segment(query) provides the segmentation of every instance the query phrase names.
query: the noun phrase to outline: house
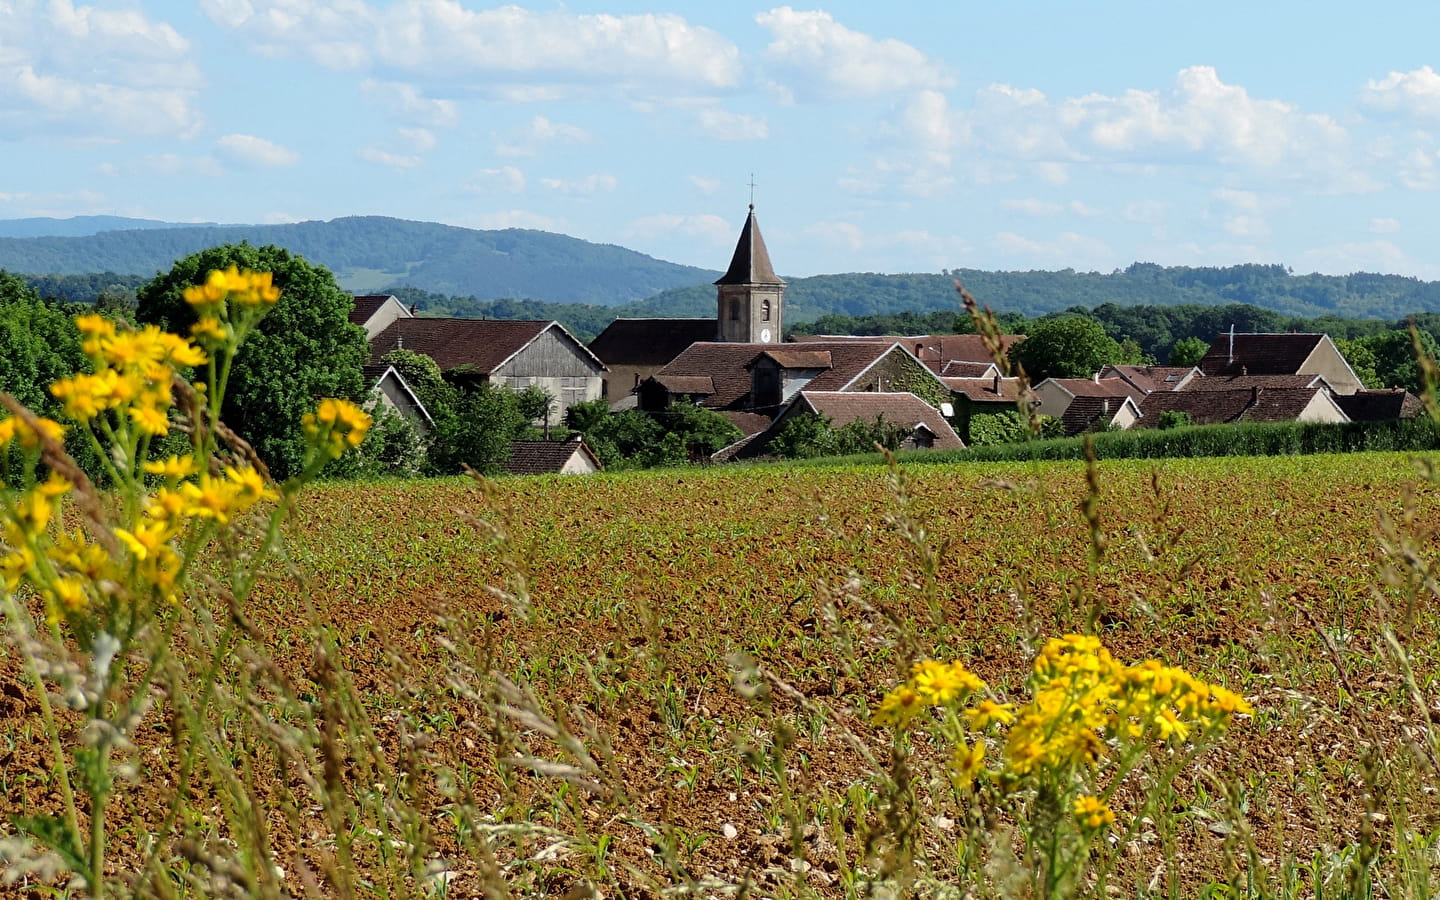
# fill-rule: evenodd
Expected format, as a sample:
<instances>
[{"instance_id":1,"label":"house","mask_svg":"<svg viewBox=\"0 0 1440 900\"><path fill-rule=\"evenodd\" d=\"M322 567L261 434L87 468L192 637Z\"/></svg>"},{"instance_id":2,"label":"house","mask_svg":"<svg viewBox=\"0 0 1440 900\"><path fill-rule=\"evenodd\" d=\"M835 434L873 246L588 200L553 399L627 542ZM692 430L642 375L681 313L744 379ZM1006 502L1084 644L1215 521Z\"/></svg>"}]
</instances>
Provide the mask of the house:
<instances>
[{"instance_id":1,"label":"house","mask_svg":"<svg viewBox=\"0 0 1440 900\"><path fill-rule=\"evenodd\" d=\"M576 435L566 441L511 441L511 458L501 467L505 473L513 475L532 475L545 474L578 475L590 474L604 470L600 461L580 436Z\"/></svg>"},{"instance_id":2,"label":"house","mask_svg":"<svg viewBox=\"0 0 1440 900\"><path fill-rule=\"evenodd\" d=\"M658 411L684 398L715 411L757 414L772 420L799 391L872 392L908 391L934 397L938 403L948 397L948 390L935 374L898 343L841 341L774 345L746 343L696 343L636 389L641 410Z\"/></svg>"},{"instance_id":3,"label":"house","mask_svg":"<svg viewBox=\"0 0 1440 900\"><path fill-rule=\"evenodd\" d=\"M764 431L716 454L717 459L745 459L766 455L771 442L794 417L809 413L829 418L832 427L842 427L850 423L882 421L908 429L909 433L900 449L964 449L964 444L941 412L914 394L907 392L857 392L801 390Z\"/></svg>"},{"instance_id":4,"label":"house","mask_svg":"<svg viewBox=\"0 0 1440 900\"><path fill-rule=\"evenodd\" d=\"M1183 390L1197 378L1204 377L1198 367L1147 366L1135 365L1111 365L1107 364L1095 376L1102 381L1113 378L1118 378L1126 382L1142 396L1158 390L1166 391Z\"/></svg>"},{"instance_id":5,"label":"house","mask_svg":"<svg viewBox=\"0 0 1440 900\"><path fill-rule=\"evenodd\" d=\"M349 317L350 322L365 328L367 340L372 340L387 327L398 318L414 318L413 310L402 303L394 295L354 295L355 305Z\"/></svg>"},{"instance_id":6,"label":"house","mask_svg":"<svg viewBox=\"0 0 1440 900\"><path fill-rule=\"evenodd\" d=\"M1146 395L1127 380L1119 377L1102 379L1097 377L1092 379L1080 378L1049 378L1032 387L1038 413L1056 418L1062 418L1073 400L1078 397L1107 398L1118 400L1129 397L1138 401Z\"/></svg>"},{"instance_id":7,"label":"house","mask_svg":"<svg viewBox=\"0 0 1440 900\"><path fill-rule=\"evenodd\" d=\"M985 377L951 377L942 375L940 380L952 391L955 429L964 441L970 442L970 422L975 415L990 415L1018 411L1021 398L1021 382L1019 378L1002 378L996 370L995 374Z\"/></svg>"},{"instance_id":8,"label":"house","mask_svg":"<svg viewBox=\"0 0 1440 900\"><path fill-rule=\"evenodd\" d=\"M1189 382L1181 389L1187 391L1225 391L1258 389L1265 390L1302 390L1314 388L1323 388L1335 393L1327 379L1321 375L1220 375L1211 377L1202 377Z\"/></svg>"},{"instance_id":9,"label":"house","mask_svg":"<svg viewBox=\"0 0 1440 900\"><path fill-rule=\"evenodd\" d=\"M551 413L557 423L571 405L600 398L605 366L559 322L428 318L399 318L395 319L371 341L371 364L380 364L385 353L404 348L433 358L447 379L480 381L519 391L535 385L554 398Z\"/></svg>"},{"instance_id":10,"label":"house","mask_svg":"<svg viewBox=\"0 0 1440 900\"><path fill-rule=\"evenodd\" d=\"M1333 398L1351 421L1376 421L1417 418L1424 413L1423 400L1402 388L1387 390L1362 390L1350 395L1343 395Z\"/></svg>"},{"instance_id":11,"label":"house","mask_svg":"<svg viewBox=\"0 0 1440 900\"><path fill-rule=\"evenodd\" d=\"M615 319L589 344L589 349L607 368L602 387L602 394L616 409L634 405L633 391L642 381L656 373L694 343L714 341L717 335L717 324L714 318L639 318L635 319Z\"/></svg>"},{"instance_id":12,"label":"house","mask_svg":"<svg viewBox=\"0 0 1440 900\"><path fill-rule=\"evenodd\" d=\"M1345 422L1350 420L1339 404L1337 396L1324 386L1317 385L1306 388L1267 388L1256 387L1226 390L1189 390L1173 392L1157 392L1146 396L1139 404L1142 427L1158 427L1162 413L1171 412L1185 413L1193 425L1247 422Z\"/></svg>"},{"instance_id":13,"label":"house","mask_svg":"<svg viewBox=\"0 0 1440 900\"><path fill-rule=\"evenodd\" d=\"M1064 435L1070 437L1089 432L1112 430L1126 430L1134 426L1141 417L1140 408L1132 397L1094 396L1075 396L1060 417Z\"/></svg>"},{"instance_id":14,"label":"house","mask_svg":"<svg viewBox=\"0 0 1440 900\"><path fill-rule=\"evenodd\" d=\"M1197 366L1208 378L1223 375L1322 375L1336 394L1348 395L1363 389L1363 385L1329 336L1324 334L1305 334L1237 333L1219 334Z\"/></svg>"},{"instance_id":15,"label":"house","mask_svg":"<svg viewBox=\"0 0 1440 900\"><path fill-rule=\"evenodd\" d=\"M433 419L423 403L392 365L362 365L362 372L369 386L371 401L366 406L379 406L394 412L423 433L428 433L434 425Z\"/></svg>"}]
</instances>

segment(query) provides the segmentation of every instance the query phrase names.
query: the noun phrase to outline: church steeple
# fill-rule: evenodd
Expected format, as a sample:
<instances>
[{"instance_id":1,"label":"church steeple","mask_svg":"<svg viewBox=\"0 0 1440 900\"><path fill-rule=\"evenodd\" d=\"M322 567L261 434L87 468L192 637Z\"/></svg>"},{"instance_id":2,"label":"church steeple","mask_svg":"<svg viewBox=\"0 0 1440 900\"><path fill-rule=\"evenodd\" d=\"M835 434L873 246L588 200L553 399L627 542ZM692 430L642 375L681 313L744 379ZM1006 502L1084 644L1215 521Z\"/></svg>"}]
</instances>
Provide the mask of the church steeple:
<instances>
[{"instance_id":1,"label":"church steeple","mask_svg":"<svg viewBox=\"0 0 1440 900\"><path fill-rule=\"evenodd\" d=\"M752 202L728 270L717 282L717 340L724 342L770 343L780 341L782 333L782 305L785 282L776 275L756 219Z\"/></svg>"}]
</instances>

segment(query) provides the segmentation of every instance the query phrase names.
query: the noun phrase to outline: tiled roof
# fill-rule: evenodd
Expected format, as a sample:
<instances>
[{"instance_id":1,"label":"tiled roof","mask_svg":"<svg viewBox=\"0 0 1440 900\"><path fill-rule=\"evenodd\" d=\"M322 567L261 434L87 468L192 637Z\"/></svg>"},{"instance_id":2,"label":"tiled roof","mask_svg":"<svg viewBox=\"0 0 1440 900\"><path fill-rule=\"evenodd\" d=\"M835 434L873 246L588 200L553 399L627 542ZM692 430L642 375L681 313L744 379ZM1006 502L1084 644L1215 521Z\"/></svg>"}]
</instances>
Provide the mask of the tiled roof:
<instances>
[{"instance_id":1,"label":"tiled roof","mask_svg":"<svg viewBox=\"0 0 1440 900\"><path fill-rule=\"evenodd\" d=\"M943 378L983 378L992 376L998 370L993 362L949 360L940 368L939 373Z\"/></svg>"},{"instance_id":2,"label":"tiled roof","mask_svg":"<svg viewBox=\"0 0 1440 900\"><path fill-rule=\"evenodd\" d=\"M942 376L941 381L953 391L964 395L973 402L1015 403L1020 397L1020 380L1016 378L999 378L998 393L996 389L996 378L955 378Z\"/></svg>"},{"instance_id":3,"label":"tiled roof","mask_svg":"<svg viewBox=\"0 0 1440 900\"><path fill-rule=\"evenodd\" d=\"M662 318L644 318L640 319L615 319L589 344L589 349L608 366L628 365L637 366L664 366L695 342L714 341L717 335L717 324L714 318L703 319L689 318L668 319Z\"/></svg>"},{"instance_id":4,"label":"tiled roof","mask_svg":"<svg viewBox=\"0 0 1440 900\"><path fill-rule=\"evenodd\" d=\"M1069 405L1060 419L1067 437L1107 427L1124 405L1128 397L1098 396L1076 396Z\"/></svg>"},{"instance_id":5,"label":"tiled roof","mask_svg":"<svg viewBox=\"0 0 1440 900\"><path fill-rule=\"evenodd\" d=\"M1227 333L1219 334L1197 366L1208 376L1245 373L1255 375L1295 374L1304 362L1326 337L1322 334L1296 334L1238 333L1232 336Z\"/></svg>"},{"instance_id":6,"label":"tiled roof","mask_svg":"<svg viewBox=\"0 0 1440 900\"><path fill-rule=\"evenodd\" d=\"M751 205L729 267L724 275L714 283L719 285L761 284L774 285L786 284L775 273Z\"/></svg>"},{"instance_id":7,"label":"tiled roof","mask_svg":"<svg viewBox=\"0 0 1440 900\"><path fill-rule=\"evenodd\" d=\"M1299 390L1328 385L1321 375L1218 375L1194 379L1181 390L1186 392L1200 391L1248 390L1258 388L1265 390Z\"/></svg>"},{"instance_id":8,"label":"tiled roof","mask_svg":"<svg viewBox=\"0 0 1440 900\"><path fill-rule=\"evenodd\" d=\"M487 375L550 328L554 328L575 344L584 355L591 356L588 350L554 321L529 321L423 318L399 318L371 341L371 361L376 362L391 350L401 348L430 356L443 371L464 370Z\"/></svg>"},{"instance_id":9,"label":"tiled roof","mask_svg":"<svg viewBox=\"0 0 1440 900\"><path fill-rule=\"evenodd\" d=\"M1140 405L1143 425L1155 427L1162 412L1174 410L1187 413L1194 424L1216 424L1234 422L1276 422L1295 421L1319 393L1328 393L1328 389L1316 387L1303 389L1258 389L1158 392L1146 396Z\"/></svg>"},{"instance_id":10,"label":"tiled roof","mask_svg":"<svg viewBox=\"0 0 1440 900\"><path fill-rule=\"evenodd\" d=\"M916 395L906 392L887 393L867 392L830 392L804 390L799 395L805 405L818 414L828 417L834 426L838 427L857 421L872 422L879 418L891 424L909 428L922 423L935 437L933 449L964 449L964 444L941 413Z\"/></svg>"},{"instance_id":11,"label":"tiled roof","mask_svg":"<svg viewBox=\"0 0 1440 900\"><path fill-rule=\"evenodd\" d=\"M777 347L773 349L764 351L761 355L770 357L783 368L792 369L811 369L830 368L832 364L832 356L829 350L799 349Z\"/></svg>"},{"instance_id":12,"label":"tiled roof","mask_svg":"<svg viewBox=\"0 0 1440 900\"><path fill-rule=\"evenodd\" d=\"M656 375L655 380L663 386L669 393L702 396L707 396L716 392L713 380L710 376L696 375Z\"/></svg>"},{"instance_id":13,"label":"tiled roof","mask_svg":"<svg viewBox=\"0 0 1440 900\"><path fill-rule=\"evenodd\" d=\"M364 325L392 295L354 295L355 306L349 317L351 324Z\"/></svg>"},{"instance_id":14,"label":"tiled roof","mask_svg":"<svg viewBox=\"0 0 1440 900\"><path fill-rule=\"evenodd\" d=\"M1359 391L1351 395L1333 397L1351 421L1377 421L1406 418L1415 418L1422 414L1423 406L1420 398L1403 389Z\"/></svg>"},{"instance_id":15,"label":"tiled roof","mask_svg":"<svg viewBox=\"0 0 1440 900\"><path fill-rule=\"evenodd\" d=\"M766 429L771 424L772 418L762 414L737 411L720 411L721 415L748 436L752 436Z\"/></svg>"},{"instance_id":16,"label":"tiled roof","mask_svg":"<svg viewBox=\"0 0 1440 900\"><path fill-rule=\"evenodd\" d=\"M994 362L980 335L972 334L940 334L936 335L890 335L868 336L796 335L794 340L803 343L849 341L898 343L914 354L935 371L942 371L947 363L954 361L987 363ZM1016 343L1024 339L1024 335L1002 335L1001 340L1002 348L1006 353Z\"/></svg>"},{"instance_id":17,"label":"tiled roof","mask_svg":"<svg viewBox=\"0 0 1440 900\"><path fill-rule=\"evenodd\" d=\"M773 344L712 342L693 344L654 376L660 383L672 376L709 376L715 391L701 403L705 406L714 409L742 408L751 388L750 365L763 353L774 351L778 348ZM805 351L829 351L831 367L821 372L808 382L807 388L817 390L837 390L843 388L887 353L894 345L882 342L836 342L832 343L810 343L805 346Z\"/></svg>"},{"instance_id":18,"label":"tiled roof","mask_svg":"<svg viewBox=\"0 0 1440 900\"><path fill-rule=\"evenodd\" d=\"M1120 365L1105 365L1098 374L1101 380L1109 378L1120 378L1127 381L1146 394L1159 390L1164 391L1183 389L1183 385L1201 376L1195 367Z\"/></svg>"},{"instance_id":19,"label":"tiled roof","mask_svg":"<svg viewBox=\"0 0 1440 900\"><path fill-rule=\"evenodd\" d=\"M1075 397L1134 397L1138 398L1141 392L1122 378L1106 378L1099 380L1080 378L1053 378L1046 381L1063 387Z\"/></svg>"},{"instance_id":20,"label":"tiled roof","mask_svg":"<svg viewBox=\"0 0 1440 900\"><path fill-rule=\"evenodd\" d=\"M587 445L577 437L566 441L512 441L510 459L501 467L507 474L552 474L560 472L577 452L588 456L598 470L602 466Z\"/></svg>"}]
</instances>

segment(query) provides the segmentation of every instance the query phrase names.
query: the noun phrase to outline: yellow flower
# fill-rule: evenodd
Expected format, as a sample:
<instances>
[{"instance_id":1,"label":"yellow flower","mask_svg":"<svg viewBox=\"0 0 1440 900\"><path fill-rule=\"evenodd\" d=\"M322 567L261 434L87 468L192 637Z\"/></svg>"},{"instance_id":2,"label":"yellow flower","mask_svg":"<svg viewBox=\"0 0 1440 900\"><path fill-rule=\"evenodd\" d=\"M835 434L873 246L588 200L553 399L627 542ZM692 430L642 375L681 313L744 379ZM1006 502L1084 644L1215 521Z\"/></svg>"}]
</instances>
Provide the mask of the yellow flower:
<instances>
[{"instance_id":1,"label":"yellow flower","mask_svg":"<svg viewBox=\"0 0 1440 900\"><path fill-rule=\"evenodd\" d=\"M967 693L982 689L985 683L958 662L942 663L931 659L915 663L910 682L914 689L931 705L945 705Z\"/></svg>"},{"instance_id":2,"label":"yellow flower","mask_svg":"<svg viewBox=\"0 0 1440 900\"><path fill-rule=\"evenodd\" d=\"M38 418L39 432L33 429L22 420L13 416L0 421L0 447L8 446L12 441L18 440L24 449L36 449L42 444L41 435L56 441L63 440L65 430L63 425L46 418Z\"/></svg>"},{"instance_id":3,"label":"yellow flower","mask_svg":"<svg viewBox=\"0 0 1440 900\"><path fill-rule=\"evenodd\" d=\"M129 415L139 429L144 432L154 436L164 435L169 431L168 408L148 404L134 406L129 411Z\"/></svg>"},{"instance_id":4,"label":"yellow flower","mask_svg":"<svg viewBox=\"0 0 1440 900\"><path fill-rule=\"evenodd\" d=\"M925 705L920 695L908 685L902 685L886 695L877 708L872 717L875 724L896 727L904 727L916 715L924 709Z\"/></svg>"},{"instance_id":5,"label":"yellow flower","mask_svg":"<svg viewBox=\"0 0 1440 900\"><path fill-rule=\"evenodd\" d=\"M950 762L953 782L958 789L968 790L972 787L976 779L985 769L984 763L986 748L983 740L977 740L973 746L967 747L962 741L955 747Z\"/></svg>"},{"instance_id":6,"label":"yellow flower","mask_svg":"<svg viewBox=\"0 0 1440 900\"><path fill-rule=\"evenodd\" d=\"M358 447L363 441L372 421L371 417L352 402L343 399L325 398L320 401L315 412L306 414L302 419L302 426L311 444L331 458L339 458L347 448Z\"/></svg>"},{"instance_id":7,"label":"yellow flower","mask_svg":"<svg viewBox=\"0 0 1440 900\"><path fill-rule=\"evenodd\" d=\"M146 461L142 466L145 472L160 475L168 479L181 479L197 473L199 468L193 456L188 454L184 456L171 456L163 460Z\"/></svg>"},{"instance_id":8,"label":"yellow flower","mask_svg":"<svg viewBox=\"0 0 1440 900\"><path fill-rule=\"evenodd\" d=\"M147 522L141 522L133 532L122 529L115 529L115 533L131 552L135 558L142 561L155 555L173 535L171 530L165 523L152 520Z\"/></svg>"},{"instance_id":9,"label":"yellow flower","mask_svg":"<svg viewBox=\"0 0 1440 900\"><path fill-rule=\"evenodd\" d=\"M971 728L980 731L986 730L993 724L1007 725L1015 722L1014 704L1000 704L985 698L976 707L965 710L963 714L969 722Z\"/></svg>"},{"instance_id":10,"label":"yellow flower","mask_svg":"<svg viewBox=\"0 0 1440 900\"><path fill-rule=\"evenodd\" d=\"M1112 809L1097 797L1090 795L1081 795L1075 801L1073 810L1076 818L1081 827L1091 832L1112 825L1115 820L1115 815Z\"/></svg>"},{"instance_id":11,"label":"yellow flower","mask_svg":"<svg viewBox=\"0 0 1440 900\"><path fill-rule=\"evenodd\" d=\"M217 316L207 315L201 317L191 328L192 335L198 340L212 344L223 344L228 342L234 334L233 327L223 323Z\"/></svg>"}]
</instances>

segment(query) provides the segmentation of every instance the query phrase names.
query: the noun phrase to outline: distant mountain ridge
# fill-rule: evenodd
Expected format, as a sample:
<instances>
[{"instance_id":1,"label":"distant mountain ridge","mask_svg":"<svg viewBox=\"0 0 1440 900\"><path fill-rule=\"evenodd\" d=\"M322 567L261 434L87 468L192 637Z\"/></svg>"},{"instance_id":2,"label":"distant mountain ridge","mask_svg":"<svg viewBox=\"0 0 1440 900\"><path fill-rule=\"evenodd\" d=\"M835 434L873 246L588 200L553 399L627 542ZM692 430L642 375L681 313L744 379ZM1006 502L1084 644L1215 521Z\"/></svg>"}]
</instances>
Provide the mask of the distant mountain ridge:
<instances>
[{"instance_id":1,"label":"distant mountain ridge","mask_svg":"<svg viewBox=\"0 0 1440 900\"><path fill-rule=\"evenodd\" d=\"M165 228L190 227L198 225L213 225L217 223L179 223L148 219L103 215L90 216L77 216L65 218L40 217L0 220L0 238L67 237L88 236L107 231L124 230L149 230Z\"/></svg>"},{"instance_id":2,"label":"distant mountain ridge","mask_svg":"<svg viewBox=\"0 0 1440 900\"><path fill-rule=\"evenodd\" d=\"M101 272L147 275L168 270L176 259L210 246L244 241L282 246L332 270L343 287L356 292L371 292L405 284L437 293L614 306L643 299L670 288L712 281L719 272L667 262L616 245L598 244L547 232L517 229L487 231L384 217L347 217L326 222L314 221L282 225L194 226L104 231L92 235L0 238L0 269L36 276Z\"/></svg>"}]
</instances>

